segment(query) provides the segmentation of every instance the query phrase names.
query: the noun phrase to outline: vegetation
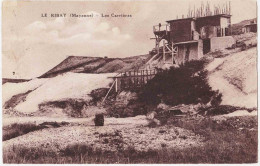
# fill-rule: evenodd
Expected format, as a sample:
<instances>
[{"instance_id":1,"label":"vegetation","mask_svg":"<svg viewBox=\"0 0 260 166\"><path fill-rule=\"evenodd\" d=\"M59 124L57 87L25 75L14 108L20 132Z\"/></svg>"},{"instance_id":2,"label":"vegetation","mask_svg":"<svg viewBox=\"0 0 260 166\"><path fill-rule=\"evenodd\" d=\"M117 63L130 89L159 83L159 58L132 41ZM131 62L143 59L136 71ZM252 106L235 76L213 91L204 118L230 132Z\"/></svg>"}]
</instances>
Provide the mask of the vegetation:
<instances>
[{"instance_id":1,"label":"vegetation","mask_svg":"<svg viewBox=\"0 0 260 166\"><path fill-rule=\"evenodd\" d=\"M60 127L66 125L67 125L70 123L62 121L64 122L59 123L57 122L45 122L38 125L37 125L33 123L26 123L22 124L18 123L15 123L11 125L3 127L3 141L4 141L20 136L28 133L31 132L39 130L46 128L53 127L55 128Z\"/></svg>"},{"instance_id":2,"label":"vegetation","mask_svg":"<svg viewBox=\"0 0 260 166\"><path fill-rule=\"evenodd\" d=\"M219 115L228 114L234 112L238 110L248 110L246 111L251 112L256 109L251 108L253 109L250 109L242 107L238 107L227 105L219 105L215 106L212 106L204 108L200 108L199 114L203 115L207 115L212 116Z\"/></svg>"},{"instance_id":3,"label":"vegetation","mask_svg":"<svg viewBox=\"0 0 260 166\"><path fill-rule=\"evenodd\" d=\"M3 141L11 139L19 136L22 135L26 134L33 131L39 130L47 127L43 126L42 126L30 123L21 124L17 123L15 123L11 125L6 127L3 127Z\"/></svg>"},{"instance_id":4,"label":"vegetation","mask_svg":"<svg viewBox=\"0 0 260 166\"><path fill-rule=\"evenodd\" d=\"M146 104L155 105L159 104L162 101L169 105L188 104L192 104L214 102L211 104L220 104L222 95L217 91L213 91L209 85L207 81L207 71L204 70L204 66L206 63L205 59L198 61L194 61L188 62L184 65L182 65L178 68L172 68L168 70L164 71L157 75L150 81L149 81L140 94L140 99L146 103Z\"/></svg>"},{"instance_id":5,"label":"vegetation","mask_svg":"<svg viewBox=\"0 0 260 166\"><path fill-rule=\"evenodd\" d=\"M57 153L49 149L39 148L30 148L23 146L15 146L10 153L9 151L3 151L3 159L4 163L253 163L257 162L257 117L242 117L238 118L231 118L225 121L216 121L209 118L195 118L171 119L167 124L181 127L192 131L204 137L204 145L202 146L184 149L171 149L164 146L160 149L146 151L148 152L136 151L133 146L126 149L119 149L115 152L101 150L85 144L81 144L69 145Z\"/></svg>"}]
</instances>

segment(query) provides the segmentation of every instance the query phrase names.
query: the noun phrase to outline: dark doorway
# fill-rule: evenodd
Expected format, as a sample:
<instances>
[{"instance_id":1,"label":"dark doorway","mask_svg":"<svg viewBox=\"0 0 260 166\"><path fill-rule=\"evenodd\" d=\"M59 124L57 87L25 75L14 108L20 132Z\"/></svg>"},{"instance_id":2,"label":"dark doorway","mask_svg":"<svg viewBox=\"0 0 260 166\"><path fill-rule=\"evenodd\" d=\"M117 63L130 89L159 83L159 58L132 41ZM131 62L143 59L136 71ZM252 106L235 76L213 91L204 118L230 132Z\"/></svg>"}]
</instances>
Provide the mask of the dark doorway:
<instances>
[{"instance_id":1,"label":"dark doorway","mask_svg":"<svg viewBox=\"0 0 260 166\"><path fill-rule=\"evenodd\" d=\"M210 47L211 47L210 43L210 39L204 39L203 42L203 54L205 54L209 52L210 52Z\"/></svg>"},{"instance_id":2,"label":"dark doorway","mask_svg":"<svg viewBox=\"0 0 260 166\"><path fill-rule=\"evenodd\" d=\"M190 45L187 45L186 49L185 58L185 62L189 61L190 51Z\"/></svg>"}]
</instances>

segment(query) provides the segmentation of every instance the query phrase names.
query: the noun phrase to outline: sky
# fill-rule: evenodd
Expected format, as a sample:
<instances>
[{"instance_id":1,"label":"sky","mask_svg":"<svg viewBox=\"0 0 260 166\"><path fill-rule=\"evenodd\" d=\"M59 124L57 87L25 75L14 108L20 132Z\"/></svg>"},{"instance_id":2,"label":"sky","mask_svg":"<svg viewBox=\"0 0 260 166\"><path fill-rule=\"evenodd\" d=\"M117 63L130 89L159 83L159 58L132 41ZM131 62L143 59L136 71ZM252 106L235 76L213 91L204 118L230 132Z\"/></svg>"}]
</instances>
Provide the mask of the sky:
<instances>
[{"instance_id":1,"label":"sky","mask_svg":"<svg viewBox=\"0 0 260 166\"><path fill-rule=\"evenodd\" d=\"M118 57L120 58L139 55L146 54L154 47L154 40L149 39L153 36L153 26L168 20L176 19L176 16L186 15L189 7L200 6L200 3L207 1L191 0L174 0L170 1L112 1L108 2L102 1L69 1L46 1L42 2L38 1L26 1L16 2L4 1L2 8L2 74L4 78L34 78L39 76L51 69L69 56L80 56L103 57L105 56L113 58ZM232 23L237 23L243 20L256 18L256 0L231 0ZM95 18L83 18L69 17L69 13L82 14L94 14ZM111 15L112 13L117 14L121 14L132 15L132 17L126 17L122 18L114 17L101 17L106 14ZM227 1L215 0L210 0L211 5L223 5ZM67 17L50 17L51 14L62 14L65 13ZM46 12L49 17L42 17Z\"/></svg>"}]
</instances>

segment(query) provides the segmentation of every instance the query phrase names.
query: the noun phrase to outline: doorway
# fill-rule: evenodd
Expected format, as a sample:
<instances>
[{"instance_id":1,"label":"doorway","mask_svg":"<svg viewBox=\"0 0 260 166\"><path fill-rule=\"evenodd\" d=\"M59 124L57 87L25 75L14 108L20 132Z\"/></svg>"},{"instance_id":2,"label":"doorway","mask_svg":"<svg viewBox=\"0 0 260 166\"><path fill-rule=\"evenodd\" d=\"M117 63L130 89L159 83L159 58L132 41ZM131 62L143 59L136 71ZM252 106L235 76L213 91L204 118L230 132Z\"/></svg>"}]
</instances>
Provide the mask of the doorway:
<instances>
[{"instance_id":1,"label":"doorway","mask_svg":"<svg viewBox=\"0 0 260 166\"><path fill-rule=\"evenodd\" d=\"M189 61L190 51L190 45L187 45L186 47L185 58L185 62Z\"/></svg>"},{"instance_id":2,"label":"doorway","mask_svg":"<svg viewBox=\"0 0 260 166\"><path fill-rule=\"evenodd\" d=\"M210 39L204 39L203 42L203 54L205 54L209 52L210 52L210 46L211 48Z\"/></svg>"}]
</instances>

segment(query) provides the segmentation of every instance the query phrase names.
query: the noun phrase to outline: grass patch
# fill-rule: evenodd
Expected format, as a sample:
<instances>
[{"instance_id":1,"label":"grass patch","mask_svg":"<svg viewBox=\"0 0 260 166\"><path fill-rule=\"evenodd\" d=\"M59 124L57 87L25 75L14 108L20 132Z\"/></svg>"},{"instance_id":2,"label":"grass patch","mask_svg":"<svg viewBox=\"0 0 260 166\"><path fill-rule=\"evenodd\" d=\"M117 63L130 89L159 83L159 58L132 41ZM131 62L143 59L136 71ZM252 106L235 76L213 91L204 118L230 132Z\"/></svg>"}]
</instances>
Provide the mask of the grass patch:
<instances>
[{"instance_id":1,"label":"grass patch","mask_svg":"<svg viewBox=\"0 0 260 166\"><path fill-rule=\"evenodd\" d=\"M228 114L234 112L238 110L248 110L246 111L251 112L257 109L255 108L250 108L250 109L243 107L239 107L227 105L219 105L217 106L212 106L204 108L200 108L199 113L199 114L204 115L212 116L219 115Z\"/></svg>"},{"instance_id":2,"label":"grass patch","mask_svg":"<svg viewBox=\"0 0 260 166\"><path fill-rule=\"evenodd\" d=\"M3 127L3 138L2 136L3 141L4 141L20 136L28 133L34 131L39 130L47 127L43 126L39 126L35 124L27 123L23 124L15 123L9 126Z\"/></svg>"},{"instance_id":3,"label":"grass patch","mask_svg":"<svg viewBox=\"0 0 260 166\"><path fill-rule=\"evenodd\" d=\"M55 128L70 124L67 122L60 122L62 123L54 122L45 122L38 125L31 123L25 123L21 124L19 123L15 123L11 125L3 127L3 134L2 138L3 140L4 141L20 136L28 133L31 132L39 130L46 128L53 127Z\"/></svg>"}]
</instances>

